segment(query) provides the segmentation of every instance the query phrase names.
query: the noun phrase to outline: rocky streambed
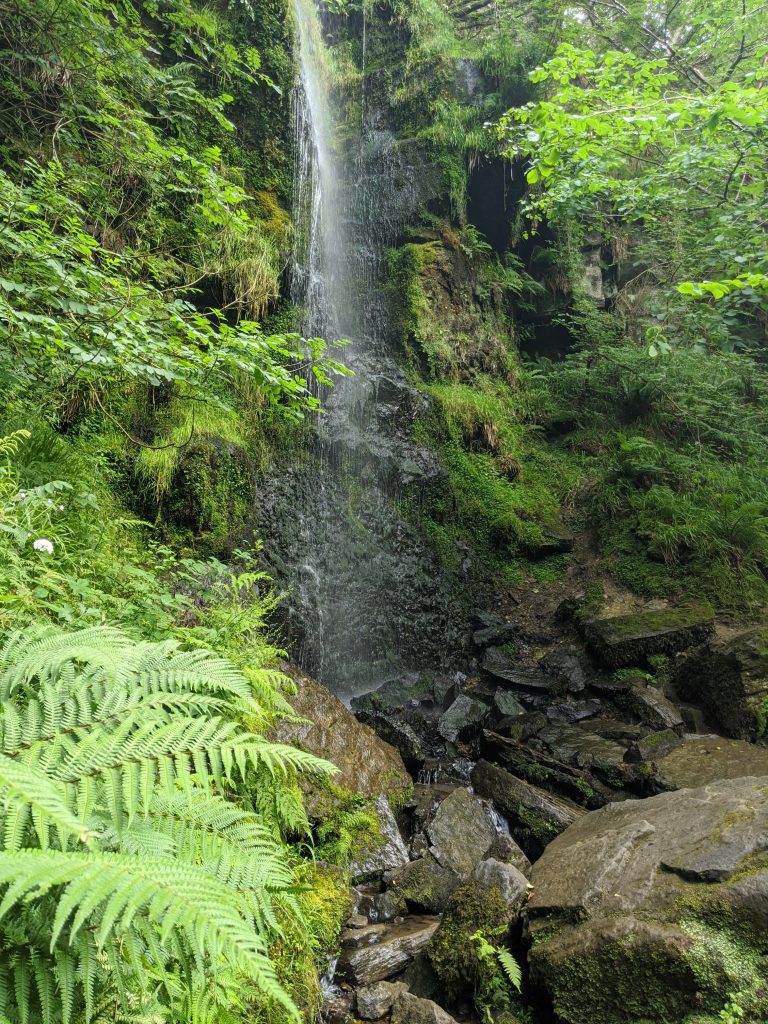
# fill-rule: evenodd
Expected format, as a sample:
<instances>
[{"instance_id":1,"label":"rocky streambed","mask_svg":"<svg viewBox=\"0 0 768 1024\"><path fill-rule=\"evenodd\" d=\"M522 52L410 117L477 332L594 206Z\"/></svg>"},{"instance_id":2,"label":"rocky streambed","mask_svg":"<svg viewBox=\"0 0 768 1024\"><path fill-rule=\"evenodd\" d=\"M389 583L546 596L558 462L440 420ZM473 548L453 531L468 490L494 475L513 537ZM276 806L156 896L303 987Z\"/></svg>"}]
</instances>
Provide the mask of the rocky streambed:
<instances>
[{"instance_id":1,"label":"rocky streambed","mask_svg":"<svg viewBox=\"0 0 768 1024\"><path fill-rule=\"evenodd\" d=\"M757 629L721 635L707 608L651 608L623 616L582 616L576 600L558 609L559 626L545 644L521 625L492 612L476 613L473 647L465 672L416 674L392 679L346 708L310 680L299 681L298 711L316 722L313 733L292 737L341 765L342 776L377 802L381 826L377 846L353 865L352 909L329 984L326 1019L332 1024L363 1020L440 1024L488 1020L501 1024L528 1021L598 1024L717 1021L727 1005L754 1021L768 1020L768 747L759 744L768 705L768 644ZM512 951L523 968L522 1002L501 984L492 1000L478 956L478 934Z\"/></svg>"}]
</instances>

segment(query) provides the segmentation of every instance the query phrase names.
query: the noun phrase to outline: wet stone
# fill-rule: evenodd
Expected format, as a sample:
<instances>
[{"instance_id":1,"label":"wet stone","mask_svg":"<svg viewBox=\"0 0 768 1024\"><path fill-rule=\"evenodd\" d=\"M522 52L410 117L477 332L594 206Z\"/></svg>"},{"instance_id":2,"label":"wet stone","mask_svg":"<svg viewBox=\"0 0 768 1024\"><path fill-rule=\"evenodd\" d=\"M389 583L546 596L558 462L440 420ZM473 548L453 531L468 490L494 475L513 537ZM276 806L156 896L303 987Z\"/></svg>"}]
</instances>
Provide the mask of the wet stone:
<instances>
[{"instance_id":1,"label":"wet stone","mask_svg":"<svg viewBox=\"0 0 768 1024\"><path fill-rule=\"evenodd\" d=\"M438 723L438 731L445 740L452 742L478 731L481 724L488 715L489 709L487 705L462 693L441 716Z\"/></svg>"},{"instance_id":2,"label":"wet stone","mask_svg":"<svg viewBox=\"0 0 768 1024\"><path fill-rule=\"evenodd\" d=\"M465 789L457 789L448 797L442 801L433 819L427 827L427 832L432 844L431 853L441 865L455 872L462 878L468 878L474 867L484 856L496 837L496 830L483 803Z\"/></svg>"},{"instance_id":3,"label":"wet stone","mask_svg":"<svg viewBox=\"0 0 768 1024\"><path fill-rule=\"evenodd\" d=\"M684 730L684 722L678 708L656 688L652 686L632 686L627 696L627 702L632 711L645 723L655 729L670 729L680 732Z\"/></svg>"},{"instance_id":4,"label":"wet stone","mask_svg":"<svg viewBox=\"0 0 768 1024\"><path fill-rule=\"evenodd\" d=\"M399 997L392 1008L391 1024L457 1024L456 1020L436 1003L430 1000L420 998L404 991Z\"/></svg>"},{"instance_id":5,"label":"wet stone","mask_svg":"<svg viewBox=\"0 0 768 1024\"><path fill-rule=\"evenodd\" d=\"M545 673L561 680L570 693L580 693L585 689L589 681L588 671L582 655L573 648L560 648L546 654L543 658L539 659L539 666Z\"/></svg>"},{"instance_id":6,"label":"wet stone","mask_svg":"<svg viewBox=\"0 0 768 1024\"><path fill-rule=\"evenodd\" d=\"M521 689L553 694L563 692L564 686L559 679L547 675L541 670L520 669L506 652L497 647L490 647L486 651L482 661L482 668L491 675Z\"/></svg>"},{"instance_id":7,"label":"wet stone","mask_svg":"<svg viewBox=\"0 0 768 1024\"><path fill-rule=\"evenodd\" d=\"M427 944L438 927L440 918L424 915L415 915L408 918L401 924L381 924L373 926L367 936L368 944L342 948L337 967L337 976L356 986L368 985L391 977L403 971Z\"/></svg>"},{"instance_id":8,"label":"wet stone","mask_svg":"<svg viewBox=\"0 0 768 1024\"><path fill-rule=\"evenodd\" d=\"M514 695L507 690L498 689L494 694L493 701L495 707L502 716L513 718L525 714L526 709Z\"/></svg>"},{"instance_id":9,"label":"wet stone","mask_svg":"<svg viewBox=\"0 0 768 1024\"><path fill-rule=\"evenodd\" d=\"M601 712L602 706L599 700L592 699L572 702L559 702L546 706L545 713L548 719L553 722L573 723L596 716Z\"/></svg>"},{"instance_id":10,"label":"wet stone","mask_svg":"<svg viewBox=\"0 0 768 1024\"><path fill-rule=\"evenodd\" d=\"M513 642L516 637L520 633L518 628L515 624L508 622L492 625L476 631L473 635L473 643L478 647L501 646L507 643Z\"/></svg>"},{"instance_id":11,"label":"wet stone","mask_svg":"<svg viewBox=\"0 0 768 1024\"><path fill-rule=\"evenodd\" d=\"M682 738L672 730L666 729L649 735L636 741L629 747L625 756L625 760L630 763L645 762L655 762L667 755L682 744Z\"/></svg>"},{"instance_id":12,"label":"wet stone","mask_svg":"<svg viewBox=\"0 0 768 1024\"><path fill-rule=\"evenodd\" d=\"M376 1020L386 1015L391 1009L393 1004L402 992L407 991L408 986L400 981L394 983L382 981L371 985L361 987L357 991L357 1016L363 1020Z\"/></svg>"}]
</instances>

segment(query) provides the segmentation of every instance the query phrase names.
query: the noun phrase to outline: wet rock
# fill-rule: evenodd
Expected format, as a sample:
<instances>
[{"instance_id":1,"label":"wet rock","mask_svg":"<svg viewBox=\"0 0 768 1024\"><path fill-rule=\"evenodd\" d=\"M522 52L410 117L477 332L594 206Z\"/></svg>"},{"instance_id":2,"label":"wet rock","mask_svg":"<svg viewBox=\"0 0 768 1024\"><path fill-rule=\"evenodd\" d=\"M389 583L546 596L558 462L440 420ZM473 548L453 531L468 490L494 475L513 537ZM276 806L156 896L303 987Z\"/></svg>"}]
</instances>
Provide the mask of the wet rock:
<instances>
[{"instance_id":1,"label":"wet rock","mask_svg":"<svg viewBox=\"0 0 768 1024\"><path fill-rule=\"evenodd\" d=\"M768 629L752 629L726 639L713 639L685 657L676 669L675 678L676 690L682 698L700 705L709 719L731 738L755 740L764 730L765 709L768 704Z\"/></svg>"},{"instance_id":2,"label":"wet rock","mask_svg":"<svg viewBox=\"0 0 768 1024\"><path fill-rule=\"evenodd\" d=\"M631 744L626 753L625 760L630 763L645 762L655 762L671 752L683 743L681 737L670 729L666 729L649 735Z\"/></svg>"},{"instance_id":3,"label":"wet rock","mask_svg":"<svg viewBox=\"0 0 768 1024\"><path fill-rule=\"evenodd\" d=\"M532 870L533 893L527 907L533 944L529 958L532 981L548 993L556 1018L566 1024L632 1024L660 1019L678 1024L694 1013L717 1015L731 991L758 984L763 971L755 946L763 942L762 934L746 928L766 912L764 885L743 885L750 876L741 874L768 845L768 777L723 780L701 788L664 793L641 801L614 802L580 819L549 845ZM730 961L723 947L723 931L741 934L744 945Z\"/></svg>"},{"instance_id":4,"label":"wet rock","mask_svg":"<svg viewBox=\"0 0 768 1024\"><path fill-rule=\"evenodd\" d=\"M367 927L366 926L370 923L367 917L362 914L354 914L346 921L345 927L354 929Z\"/></svg>"},{"instance_id":5,"label":"wet rock","mask_svg":"<svg viewBox=\"0 0 768 1024\"><path fill-rule=\"evenodd\" d=\"M292 668L290 672L298 691L289 700L297 716L308 721L294 722L283 719L277 729L277 737L281 742L290 743L330 761L340 769L334 777L335 784L352 792L359 792L365 796L398 795L410 788L411 781L399 752L379 738L373 730L358 721L339 699L311 678ZM309 784L309 810L321 816L327 812L328 793L314 788Z\"/></svg>"},{"instance_id":6,"label":"wet rock","mask_svg":"<svg viewBox=\"0 0 768 1024\"><path fill-rule=\"evenodd\" d=\"M351 708L356 712L366 711L383 713L395 711L410 703L433 699L433 682L430 674L413 672L387 681L371 692L352 698Z\"/></svg>"},{"instance_id":7,"label":"wet rock","mask_svg":"<svg viewBox=\"0 0 768 1024\"><path fill-rule=\"evenodd\" d=\"M403 980L412 994L420 998L435 1000L439 998L443 990L440 982L433 968L427 952L423 951L416 956L411 964L402 975Z\"/></svg>"},{"instance_id":8,"label":"wet rock","mask_svg":"<svg viewBox=\"0 0 768 1024\"><path fill-rule=\"evenodd\" d=\"M618 678L614 676L595 676L590 679L589 688L609 697L628 692L632 685L630 680L623 676Z\"/></svg>"},{"instance_id":9,"label":"wet rock","mask_svg":"<svg viewBox=\"0 0 768 1024\"><path fill-rule=\"evenodd\" d=\"M462 693L441 716L438 723L438 732L446 740L452 742L477 732L480 725L488 715L489 709L487 705Z\"/></svg>"},{"instance_id":10,"label":"wet rock","mask_svg":"<svg viewBox=\"0 0 768 1024\"><path fill-rule=\"evenodd\" d=\"M337 967L337 975L355 986L365 986L391 977L403 971L432 938L439 924L439 918L425 915L414 915L401 924L383 924L373 926L366 945L342 948ZM367 930L363 929L355 934L361 934Z\"/></svg>"},{"instance_id":11,"label":"wet rock","mask_svg":"<svg viewBox=\"0 0 768 1024\"><path fill-rule=\"evenodd\" d=\"M687 737L676 750L657 761L657 775L664 788L673 789L702 786L723 779L732 779L751 776L768 776L768 747L754 745L745 741L713 736Z\"/></svg>"},{"instance_id":12,"label":"wet rock","mask_svg":"<svg viewBox=\"0 0 768 1024\"><path fill-rule=\"evenodd\" d=\"M494 692L493 702L495 707L502 716L513 718L517 717L526 713L526 709L517 699L513 694L505 690L499 689Z\"/></svg>"},{"instance_id":13,"label":"wet rock","mask_svg":"<svg viewBox=\"0 0 768 1024\"><path fill-rule=\"evenodd\" d=\"M553 795L516 777L497 766L481 759L472 771L471 779L477 793L491 799L509 819L510 825L526 851L530 848L537 852L587 812L573 802Z\"/></svg>"},{"instance_id":14,"label":"wet rock","mask_svg":"<svg viewBox=\"0 0 768 1024\"><path fill-rule=\"evenodd\" d=\"M545 715L539 711L526 711L524 714L513 719L506 719L503 723L503 734L517 743L523 743L535 736L549 724ZM502 723L498 724L497 731L502 732Z\"/></svg>"},{"instance_id":15,"label":"wet rock","mask_svg":"<svg viewBox=\"0 0 768 1024\"><path fill-rule=\"evenodd\" d=\"M478 647L501 646L505 644L513 642L519 633L519 629L514 623L508 622L501 622L503 623L488 626L476 631L473 635L473 643Z\"/></svg>"},{"instance_id":16,"label":"wet rock","mask_svg":"<svg viewBox=\"0 0 768 1024\"><path fill-rule=\"evenodd\" d=\"M363 710L357 713L358 720L371 727L380 738L398 750L407 769L412 773L416 773L425 760L426 754L420 738L409 724L390 717L381 712L372 712Z\"/></svg>"},{"instance_id":17,"label":"wet rock","mask_svg":"<svg viewBox=\"0 0 768 1024\"><path fill-rule=\"evenodd\" d=\"M454 1018L433 1001L419 998L409 993L405 992L399 996L392 1009L391 1024L457 1024Z\"/></svg>"},{"instance_id":18,"label":"wet rock","mask_svg":"<svg viewBox=\"0 0 768 1024\"><path fill-rule=\"evenodd\" d=\"M590 650L608 669L643 664L650 655L675 653L699 644L714 632L714 618L712 610L708 605L695 605L690 607L638 612L634 614L602 619L596 619L584 624L585 639Z\"/></svg>"},{"instance_id":19,"label":"wet rock","mask_svg":"<svg viewBox=\"0 0 768 1024\"><path fill-rule=\"evenodd\" d=\"M450 869L463 879L468 878L477 864L484 857L497 835L496 830L483 803L464 789L457 789L441 802L434 817L427 827L427 834L432 844L431 853L442 866Z\"/></svg>"},{"instance_id":20,"label":"wet rock","mask_svg":"<svg viewBox=\"0 0 768 1024\"><path fill-rule=\"evenodd\" d=\"M501 833L496 838L487 853L485 859L492 859L510 864L523 874L527 876L531 868L531 863L523 851L509 834Z\"/></svg>"},{"instance_id":21,"label":"wet rock","mask_svg":"<svg viewBox=\"0 0 768 1024\"><path fill-rule=\"evenodd\" d=\"M505 907L505 913L502 920L505 924L511 922L517 914L518 910L528 897L529 887L528 881L521 871L511 864L489 858L479 863L474 872L474 878L479 892L487 894L497 892Z\"/></svg>"},{"instance_id":22,"label":"wet rock","mask_svg":"<svg viewBox=\"0 0 768 1024\"><path fill-rule=\"evenodd\" d=\"M592 699L587 700L568 702L557 702L546 706L545 713L550 722L557 722L573 723L593 717L601 712L602 706L599 700Z\"/></svg>"},{"instance_id":23,"label":"wet rock","mask_svg":"<svg viewBox=\"0 0 768 1024\"><path fill-rule=\"evenodd\" d=\"M627 747L595 733L589 733L577 727L566 725L553 725L539 733L539 737L546 745L554 757L565 762L581 768L589 768L596 762L604 762L614 766L623 764Z\"/></svg>"},{"instance_id":24,"label":"wet rock","mask_svg":"<svg viewBox=\"0 0 768 1024\"><path fill-rule=\"evenodd\" d=\"M385 797L379 797L375 804L382 839L376 848L366 853L352 864L350 869L353 880L364 879L407 864L409 860L409 854L389 805Z\"/></svg>"},{"instance_id":25,"label":"wet rock","mask_svg":"<svg viewBox=\"0 0 768 1024\"><path fill-rule=\"evenodd\" d=\"M684 722L679 710L660 690L653 686L638 685L632 686L626 697L627 704L636 715L646 724L655 729L662 730L669 729L682 733L684 728Z\"/></svg>"},{"instance_id":26,"label":"wet rock","mask_svg":"<svg viewBox=\"0 0 768 1024\"><path fill-rule=\"evenodd\" d=\"M393 1004L402 992L407 991L408 986L402 982L393 983L383 981L370 985L361 987L357 991L357 1016L363 1020L376 1020L386 1015L391 1009Z\"/></svg>"},{"instance_id":27,"label":"wet rock","mask_svg":"<svg viewBox=\"0 0 768 1024\"><path fill-rule=\"evenodd\" d=\"M482 668L491 675L521 689L544 693L556 694L565 691L562 681L537 670L521 669L503 649L496 647L491 647L486 650L482 662Z\"/></svg>"},{"instance_id":28,"label":"wet rock","mask_svg":"<svg viewBox=\"0 0 768 1024\"><path fill-rule=\"evenodd\" d=\"M559 648L550 652L538 661L540 667L545 673L561 680L567 690L572 693L581 693L588 684L589 677L588 670L583 657L575 648Z\"/></svg>"},{"instance_id":29,"label":"wet rock","mask_svg":"<svg viewBox=\"0 0 768 1024\"><path fill-rule=\"evenodd\" d=\"M433 696L436 706L443 709L447 709L451 705L458 695L462 681L466 681L462 673L455 673L453 677L447 676L439 676L434 679L432 687Z\"/></svg>"},{"instance_id":30,"label":"wet rock","mask_svg":"<svg viewBox=\"0 0 768 1024\"><path fill-rule=\"evenodd\" d=\"M410 909L432 913L444 913L451 897L461 883L459 875L452 869L439 863L429 852L425 855L386 875L387 884L391 886L396 899L405 901Z\"/></svg>"}]
</instances>

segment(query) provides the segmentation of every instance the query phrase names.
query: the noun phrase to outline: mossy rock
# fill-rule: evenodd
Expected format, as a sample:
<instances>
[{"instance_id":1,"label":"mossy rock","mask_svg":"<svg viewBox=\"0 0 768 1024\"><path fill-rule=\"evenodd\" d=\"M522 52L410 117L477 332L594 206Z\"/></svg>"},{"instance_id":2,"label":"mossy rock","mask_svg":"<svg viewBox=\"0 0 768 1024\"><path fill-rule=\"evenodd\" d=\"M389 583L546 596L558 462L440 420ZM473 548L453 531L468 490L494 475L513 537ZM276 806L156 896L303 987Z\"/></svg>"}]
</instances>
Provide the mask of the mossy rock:
<instances>
[{"instance_id":1,"label":"mossy rock","mask_svg":"<svg viewBox=\"0 0 768 1024\"><path fill-rule=\"evenodd\" d=\"M714 639L688 654L677 669L675 680L676 688L682 697L701 706L710 721L720 727L725 734L736 739L754 740L765 735L768 718L768 628L754 628L724 640Z\"/></svg>"},{"instance_id":2,"label":"mossy rock","mask_svg":"<svg viewBox=\"0 0 768 1024\"><path fill-rule=\"evenodd\" d=\"M255 496L255 465L245 449L238 445L220 438L205 437L194 440L180 455L167 495L163 500L164 519L171 525L187 530L204 541L214 551L224 550L235 541L250 520Z\"/></svg>"},{"instance_id":3,"label":"mossy rock","mask_svg":"<svg viewBox=\"0 0 768 1024\"><path fill-rule=\"evenodd\" d=\"M768 1003L767 968L768 874L763 847L768 821L768 777L721 781L696 789L666 793L641 801L611 804L581 819L550 845L531 872L534 890L528 905L529 929L534 943L529 958L532 982L549 998L556 1020L562 1024L682 1024L702 1013L717 1016L735 992L755 1020L763 1020Z\"/></svg>"},{"instance_id":4,"label":"mossy rock","mask_svg":"<svg viewBox=\"0 0 768 1024\"><path fill-rule=\"evenodd\" d=\"M588 647L606 668L642 665L652 656L676 653L699 644L714 633L714 612L709 604L698 604L690 606L638 613L602 619L594 619L583 624L583 630Z\"/></svg>"}]
</instances>

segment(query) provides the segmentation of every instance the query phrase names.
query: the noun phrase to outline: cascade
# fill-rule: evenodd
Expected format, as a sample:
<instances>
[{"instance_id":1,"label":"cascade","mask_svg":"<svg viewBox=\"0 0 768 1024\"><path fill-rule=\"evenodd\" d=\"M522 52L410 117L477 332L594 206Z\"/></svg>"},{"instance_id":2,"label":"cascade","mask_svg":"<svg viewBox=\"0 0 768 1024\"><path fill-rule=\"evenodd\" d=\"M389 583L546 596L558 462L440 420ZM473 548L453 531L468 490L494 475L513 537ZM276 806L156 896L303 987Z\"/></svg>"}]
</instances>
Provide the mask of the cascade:
<instances>
[{"instance_id":1,"label":"cascade","mask_svg":"<svg viewBox=\"0 0 768 1024\"><path fill-rule=\"evenodd\" d=\"M325 412L306 444L303 469L291 465L278 502L298 522L293 530L269 530L276 540L278 575L290 585L288 630L295 642L291 656L344 699L373 688L392 674L447 658L458 642L458 614L444 574L427 544L397 513L404 494L428 485L443 473L433 454L414 445L410 438L414 418L424 409L424 398L411 386L396 363L386 276L386 254L423 198L428 176L412 155L402 150L386 122L386 112L372 100L370 86L361 85L359 125L341 124L333 103L333 69L321 19L312 0L294 0L299 74L293 100L295 131L295 180L294 215L297 239L291 289L292 302L302 310L304 335L351 341L341 356L355 374L320 392ZM423 618L426 610L434 636L426 639Z\"/></svg>"}]
</instances>

